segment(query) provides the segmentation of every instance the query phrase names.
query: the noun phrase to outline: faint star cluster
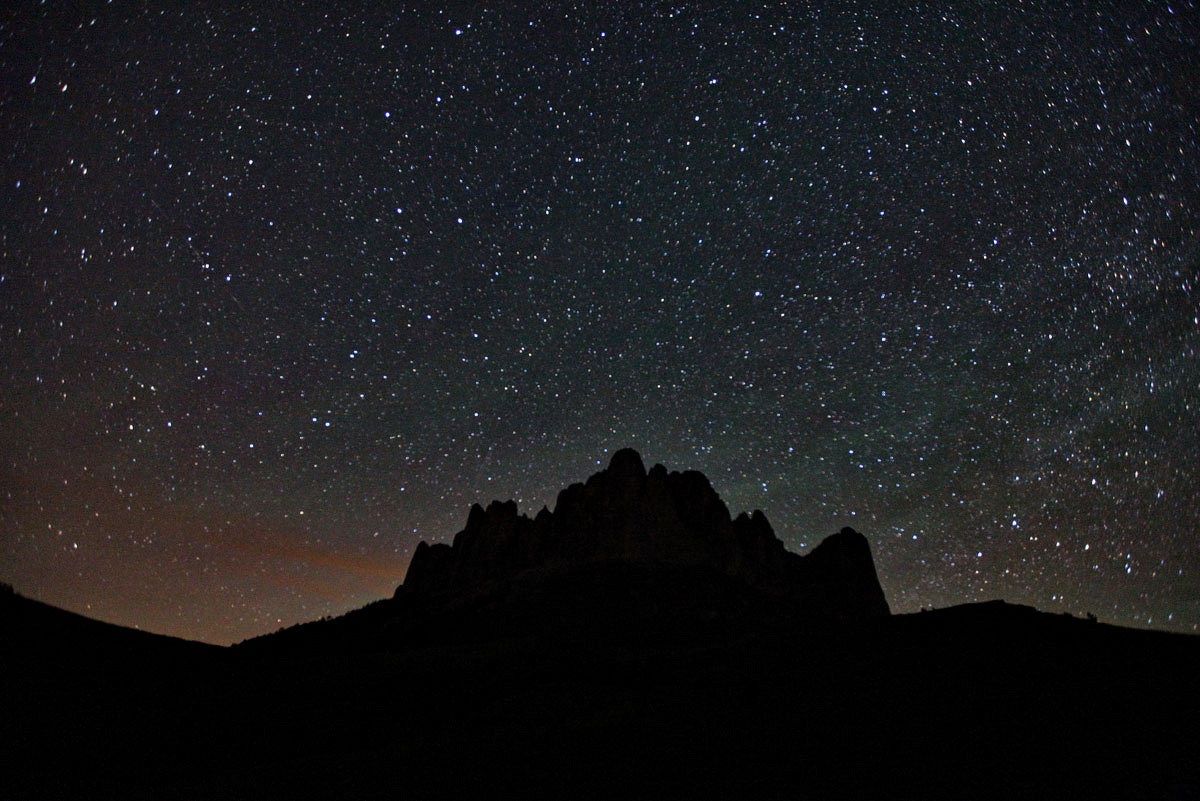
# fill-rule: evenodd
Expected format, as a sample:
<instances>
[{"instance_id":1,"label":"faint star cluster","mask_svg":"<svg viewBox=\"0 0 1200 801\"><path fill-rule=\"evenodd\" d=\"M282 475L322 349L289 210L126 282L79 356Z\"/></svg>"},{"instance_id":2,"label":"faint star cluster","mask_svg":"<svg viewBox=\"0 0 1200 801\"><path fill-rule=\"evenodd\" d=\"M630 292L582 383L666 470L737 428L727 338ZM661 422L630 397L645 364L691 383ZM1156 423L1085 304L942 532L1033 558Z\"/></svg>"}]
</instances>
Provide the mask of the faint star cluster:
<instances>
[{"instance_id":1,"label":"faint star cluster","mask_svg":"<svg viewBox=\"0 0 1200 801\"><path fill-rule=\"evenodd\" d=\"M628 445L672 469L702 469L734 512L762 508L789 549L805 550L845 524L865 532L894 611L997 598L1127 625L1194 631L1200 628L1200 56L1200 15L1195 2L1027 3L843 3L787 9L741 3L365 4L348 13L317 4L26 4L0 13L0 576L34 598L125 624L222 643L358 606L393 591L418 541L452 538L472 502L511 498L531 514Z\"/></svg>"}]
</instances>

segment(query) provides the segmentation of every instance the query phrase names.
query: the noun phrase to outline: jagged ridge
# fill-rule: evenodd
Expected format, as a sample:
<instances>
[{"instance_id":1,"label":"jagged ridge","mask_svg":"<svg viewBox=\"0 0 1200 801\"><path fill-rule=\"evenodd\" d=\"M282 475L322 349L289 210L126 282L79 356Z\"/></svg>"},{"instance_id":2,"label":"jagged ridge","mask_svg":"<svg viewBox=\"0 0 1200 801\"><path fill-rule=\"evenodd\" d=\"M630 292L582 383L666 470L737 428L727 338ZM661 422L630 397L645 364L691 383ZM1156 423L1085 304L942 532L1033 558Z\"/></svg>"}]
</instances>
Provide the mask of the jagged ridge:
<instances>
[{"instance_id":1,"label":"jagged ridge","mask_svg":"<svg viewBox=\"0 0 1200 801\"><path fill-rule=\"evenodd\" d=\"M553 513L545 507L532 519L519 513L514 501L472 505L465 528L456 535L452 545L420 543L398 594L445 598L480 593L515 578L558 574L599 562L656 563L697 567L733 577L763 592L801 602L807 611L841 617L870 617L890 614L865 537L849 528L829 537L805 557L787 551L761 510L733 517L702 472L669 472L659 463L647 472L639 454L630 448L615 453L608 468L559 492Z\"/></svg>"}]
</instances>

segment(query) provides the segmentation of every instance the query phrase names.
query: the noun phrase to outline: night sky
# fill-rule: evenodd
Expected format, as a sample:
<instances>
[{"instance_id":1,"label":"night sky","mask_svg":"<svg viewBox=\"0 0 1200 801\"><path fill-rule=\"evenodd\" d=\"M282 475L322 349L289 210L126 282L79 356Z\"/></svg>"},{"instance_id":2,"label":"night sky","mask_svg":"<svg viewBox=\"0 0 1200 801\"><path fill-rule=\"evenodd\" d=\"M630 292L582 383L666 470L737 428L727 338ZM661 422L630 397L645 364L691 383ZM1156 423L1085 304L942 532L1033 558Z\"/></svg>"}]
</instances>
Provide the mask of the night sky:
<instances>
[{"instance_id":1,"label":"night sky","mask_svg":"<svg viewBox=\"0 0 1200 801\"><path fill-rule=\"evenodd\" d=\"M1194 1L1145 3L802 4L787 12L737 3L462 4L330 13L325 4L273 3L258 12L215 3L21 3L0 13L0 578L28 596L128 626L224 643L359 606L394 591L419 540L448 540L464 524L469 503L512 498L530 515L628 445L671 469L702 469L734 513L761 507L789 549L803 551L846 524L867 534L893 612L998 598L1127 625L1196 632L1200 624L1200 16Z\"/></svg>"}]
</instances>

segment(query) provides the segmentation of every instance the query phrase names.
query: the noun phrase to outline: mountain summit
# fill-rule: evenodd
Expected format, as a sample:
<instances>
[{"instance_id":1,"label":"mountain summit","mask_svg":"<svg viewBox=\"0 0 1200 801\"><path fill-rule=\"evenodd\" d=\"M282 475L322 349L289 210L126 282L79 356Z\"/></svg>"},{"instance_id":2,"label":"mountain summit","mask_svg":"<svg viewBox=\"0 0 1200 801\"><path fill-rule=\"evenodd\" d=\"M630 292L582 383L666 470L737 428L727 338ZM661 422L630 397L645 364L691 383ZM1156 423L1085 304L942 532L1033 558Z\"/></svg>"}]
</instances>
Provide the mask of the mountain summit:
<instances>
[{"instance_id":1,"label":"mountain summit","mask_svg":"<svg viewBox=\"0 0 1200 801\"><path fill-rule=\"evenodd\" d=\"M866 539L849 527L829 537L805 557L787 551L760 510L733 518L705 476L698 471L669 472L659 463L647 471L639 454L633 449L617 450L606 469L559 492L553 512L544 507L533 519L519 513L514 501L471 506L465 528L454 537L453 545L420 543L397 595L444 600L484 595L508 585L562 576L604 564L665 566L673 571L722 576L763 594L785 600L812 615L851 618L886 616L889 612Z\"/></svg>"}]
</instances>

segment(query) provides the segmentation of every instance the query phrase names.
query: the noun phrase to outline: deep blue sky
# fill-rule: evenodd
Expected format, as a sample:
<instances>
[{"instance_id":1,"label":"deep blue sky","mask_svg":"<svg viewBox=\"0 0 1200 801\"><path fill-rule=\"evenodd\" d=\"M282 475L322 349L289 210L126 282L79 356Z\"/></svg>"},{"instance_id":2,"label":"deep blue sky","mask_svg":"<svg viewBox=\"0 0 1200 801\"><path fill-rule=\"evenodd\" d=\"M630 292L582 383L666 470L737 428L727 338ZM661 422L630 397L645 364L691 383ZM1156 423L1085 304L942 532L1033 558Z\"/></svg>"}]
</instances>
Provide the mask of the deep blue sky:
<instances>
[{"instance_id":1,"label":"deep blue sky","mask_svg":"<svg viewBox=\"0 0 1200 801\"><path fill-rule=\"evenodd\" d=\"M845 524L866 533L894 611L998 597L1118 623L1192 631L1200 627L1200 300L1200 16L1194 3L804 4L787 12L738 3L466 4L331 13L324 4L22 3L0 13L0 575L30 596L129 625L222 643L356 606L393 591L418 540L452 538L472 502L513 497L531 514L628 445L671 469L702 469L734 512L762 508L787 546L801 552Z\"/></svg>"}]
</instances>

